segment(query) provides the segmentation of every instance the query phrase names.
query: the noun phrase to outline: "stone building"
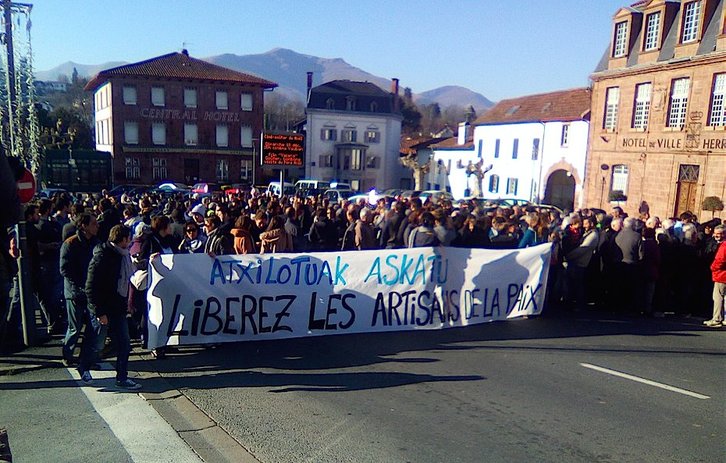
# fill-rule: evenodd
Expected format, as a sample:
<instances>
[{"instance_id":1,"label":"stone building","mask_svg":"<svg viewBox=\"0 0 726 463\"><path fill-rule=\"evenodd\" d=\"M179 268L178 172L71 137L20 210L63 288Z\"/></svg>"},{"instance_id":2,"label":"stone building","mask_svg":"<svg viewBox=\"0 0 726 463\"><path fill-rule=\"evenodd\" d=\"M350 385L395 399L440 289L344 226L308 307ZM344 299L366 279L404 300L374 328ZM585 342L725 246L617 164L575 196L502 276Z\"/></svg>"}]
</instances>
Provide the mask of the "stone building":
<instances>
[{"instance_id":1,"label":"stone building","mask_svg":"<svg viewBox=\"0 0 726 463\"><path fill-rule=\"evenodd\" d=\"M400 113L398 97L398 79L392 79L391 93L386 92L372 83L343 80L331 81L312 88L312 79L309 75L306 129L306 158L305 178L349 183L354 190L367 191L375 187L379 191L389 188L400 188L409 176L404 174L399 157L402 117Z\"/></svg>"},{"instance_id":2,"label":"stone building","mask_svg":"<svg viewBox=\"0 0 726 463\"><path fill-rule=\"evenodd\" d=\"M98 150L111 152L113 159L112 179L115 185L128 183L150 185L168 181L190 184L198 182L253 182L259 162L254 161L259 151L259 134L263 131L263 91L277 87L275 83L193 58L185 51L172 53L147 60L102 71L90 80L85 89L94 92L96 146Z\"/></svg>"},{"instance_id":3,"label":"stone building","mask_svg":"<svg viewBox=\"0 0 726 463\"><path fill-rule=\"evenodd\" d=\"M711 212L702 210L703 199L710 196L726 197L726 49L725 0L689 0L677 1L649 0L622 8L613 15L613 34L609 49L592 75L592 111L586 183L586 206L606 208L611 206L611 200L628 198L620 203L632 216L644 210L662 218L675 216L685 211L692 211L701 219L711 219Z\"/></svg>"}]
</instances>

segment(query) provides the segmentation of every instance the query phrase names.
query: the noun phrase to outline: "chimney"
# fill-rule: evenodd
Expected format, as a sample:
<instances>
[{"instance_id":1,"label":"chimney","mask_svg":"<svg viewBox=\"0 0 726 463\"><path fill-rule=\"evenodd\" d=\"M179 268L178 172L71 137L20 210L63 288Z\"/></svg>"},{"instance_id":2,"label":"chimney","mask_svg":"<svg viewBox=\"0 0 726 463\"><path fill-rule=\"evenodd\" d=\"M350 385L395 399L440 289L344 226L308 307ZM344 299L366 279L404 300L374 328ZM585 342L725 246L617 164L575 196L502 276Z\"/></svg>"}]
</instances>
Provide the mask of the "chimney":
<instances>
[{"instance_id":1,"label":"chimney","mask_svg":"<svg viewBox=\"0 0 726 463\"><path fill-rule=\"evenodd\" d=\"M313 82L313 72L307 72L307 99L306 103L309 104L310 100L311 91Z\"/></svg>"},{"instance_id":2,"label":"chimney","mask_svg":"<svg viewBox=\"0 0 726 463\"><path fill-rule=\"evenodd\" d=\"M457 142L458 145L464 145L467 141L469 137L469 132L470 126L468 122L461 122L458 127Z\"/></svg>"},{"instance_id":3,"label":"chimney","mask_svg":"<svg viewBox=\"0 0 726 463\"><path fill-rule=\"evenodd\" d=\"M394 112L395 112L399 111L400 107L399 100L399 79L397 78L392 78L391 81L391 92L393 95L393 108Z\"/></svg>"},{"instance_id":4,"label":"chimney","mask_svg":"<svg viewBox=\"0 0 726 463\"><path fill-rule=\"evenodd\" d=\"M189 56L188 50L185 48L183 49L182 49L181 53L184 55Z\"/></svg>"}]
</instances>

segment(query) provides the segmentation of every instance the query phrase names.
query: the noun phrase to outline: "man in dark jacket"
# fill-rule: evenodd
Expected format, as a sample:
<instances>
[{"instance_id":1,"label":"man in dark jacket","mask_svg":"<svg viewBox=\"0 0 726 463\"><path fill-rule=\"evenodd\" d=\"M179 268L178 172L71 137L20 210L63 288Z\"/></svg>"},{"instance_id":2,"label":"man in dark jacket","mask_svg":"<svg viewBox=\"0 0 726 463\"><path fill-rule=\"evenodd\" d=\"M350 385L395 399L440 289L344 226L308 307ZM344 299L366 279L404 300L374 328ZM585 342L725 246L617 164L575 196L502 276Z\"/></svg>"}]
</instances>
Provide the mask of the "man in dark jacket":
<instances>
[{"instance_id":1,"label":"man in dark jacket","mask_svg":"<svg viewBox=\"0 0 726 463\"><path fill-rule=\"evenodd\" d=\"M635 312L637 308L637 301L641 300L642 289L641 274L641 265L644 255L642 236L641 233L635 230L636 223L636 219L628 217L623 220L623 228L615 237L615 250L620 260L616 264L614 268L617 288L620 297L620 301L625 307L626 311Z\"/></svg>"},{"instance_id":2,"label":"man in dark jacket","mask_svg":"<svg viewBox=\"0 0 726 463\"><path fill-rule=\"evenodd\" d=\"M109 232L108 241L96 247L89 267L85 290L88 301L88 308L98 335L104 338L107 330L117 347L116 376L116 386L122 389L133 390L141 389L141 385L128 378L128 359L130 351L130 342L128 324L126 320L127 304L131 276L134 270L128 250L131 242L131 230L123 225L115 225ZM89 370L90 364L96 353L87 352L96 348L82 351L79 369L83 382L88 383L92 380Z\"/></svg>"},{"instance_id":3,"label":"man in dark jacket","mask_svg":"<svg viewBox=\"0 0 726 463\"><path fill-rule=\"evenodd\" d=\"M76 233L63 242L60 252L60 272L64 279L64 291L68 320L68 325L62 348L63 364L69 367L74 361L73 354L83 325L86 324L85 344L95 337L88 332L93 329L90 321L85 290L89 263L92 258L94 249L98 242L96 235L98 231L98 224L96 218L89 214L85 213L77 217L75 225L77 229Z\"/></svg>"}]
</instances>

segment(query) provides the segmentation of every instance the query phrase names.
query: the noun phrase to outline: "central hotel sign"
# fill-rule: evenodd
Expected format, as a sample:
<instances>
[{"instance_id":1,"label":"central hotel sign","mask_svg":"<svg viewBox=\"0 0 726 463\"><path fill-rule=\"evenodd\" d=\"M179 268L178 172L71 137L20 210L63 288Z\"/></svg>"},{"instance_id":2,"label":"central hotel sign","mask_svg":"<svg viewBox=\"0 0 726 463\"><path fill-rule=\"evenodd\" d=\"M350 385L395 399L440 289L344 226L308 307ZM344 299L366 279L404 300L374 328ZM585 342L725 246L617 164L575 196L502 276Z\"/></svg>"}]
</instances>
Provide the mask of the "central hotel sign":
<instances>
[{"instance_id":1,"label":"central hotel sign","mask_svg":"<svg viewBox=\"0 0 726 463\"><path fill-rule=\"evenodd\" d=\"M174 120L195 121L199 120L221 122L240 122L240 115L238 112L216 111L179 110L175 109L151 108L144 108L140 110L140 117L145 119L168 120Z\"/></svg>"}]
</instances>

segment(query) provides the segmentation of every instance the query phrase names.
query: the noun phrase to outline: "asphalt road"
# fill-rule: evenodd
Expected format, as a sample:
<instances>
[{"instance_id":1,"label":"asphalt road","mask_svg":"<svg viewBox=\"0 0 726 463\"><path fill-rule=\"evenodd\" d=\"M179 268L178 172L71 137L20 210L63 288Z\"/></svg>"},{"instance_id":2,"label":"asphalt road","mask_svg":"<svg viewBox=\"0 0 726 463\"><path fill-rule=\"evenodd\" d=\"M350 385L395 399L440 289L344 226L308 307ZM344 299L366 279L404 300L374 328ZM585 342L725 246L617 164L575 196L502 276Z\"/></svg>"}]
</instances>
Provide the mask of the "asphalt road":
<instances>
[{"instance_id":1,"label":"asphalt road","mask_svg":"<svg viewBox=\"0 0 726 463\"><path fill-rule=\"evenodd\" d=\"M152 364L172 386L184 394L263 463L306 462L726 462L726 372L724 331L704 329L697 319L638 319L601 314L571 315L502 322L444 331L331 336L293 340L226 344L214 349L185 347Z\"/></svg>"}]
</instances>

